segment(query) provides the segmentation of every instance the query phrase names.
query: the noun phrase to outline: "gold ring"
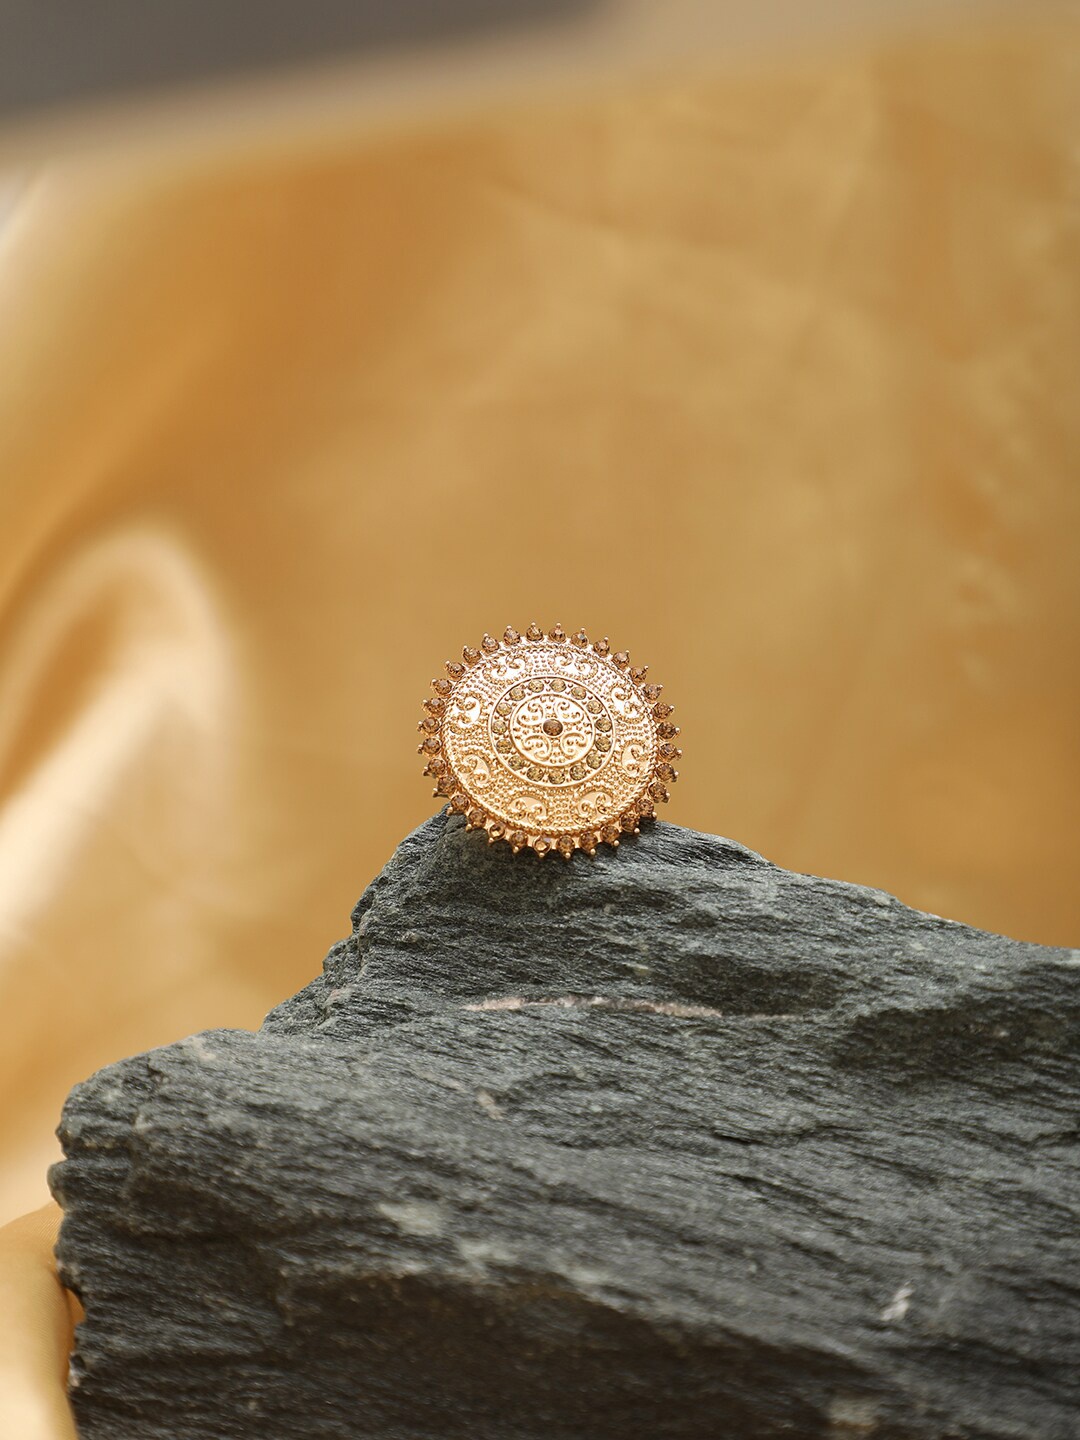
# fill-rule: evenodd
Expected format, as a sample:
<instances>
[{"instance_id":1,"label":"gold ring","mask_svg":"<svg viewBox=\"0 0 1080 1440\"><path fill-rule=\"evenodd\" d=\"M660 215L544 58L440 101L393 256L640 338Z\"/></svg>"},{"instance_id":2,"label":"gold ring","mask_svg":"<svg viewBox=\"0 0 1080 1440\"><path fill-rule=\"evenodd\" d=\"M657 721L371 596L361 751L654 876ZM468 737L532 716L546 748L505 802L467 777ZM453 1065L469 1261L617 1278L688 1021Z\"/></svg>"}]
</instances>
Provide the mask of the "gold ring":
<instances>
[{"instance_id":1,"label":"gold ring","mask_svg":"<svg viewBox=\"0 0 1080 1440\"><path fill-rule=\"evenodd\" d=\"M450 810L465 815L467 828L484 830L490 843L505 839L515 853L530 848L542 857L554 850L568 859L577 848L593 856L601 843L617 848L621 836L639 833L641 820L650 819L678 776L673 763L683 754L674 742L681 731L670 719L674 707L660 700L662 686L647 680L647 666L632 666L627 650L612 652L607 638L592 643L582 629L568 636L559 623L545 634L535 622L522 634L508 626L500 640L485 634L478 649L465 645L461 661L447 661L445 676L435 678L420 726L424 773L436 778L435 795L447 797Z\"/></svg>"}]
</instances>

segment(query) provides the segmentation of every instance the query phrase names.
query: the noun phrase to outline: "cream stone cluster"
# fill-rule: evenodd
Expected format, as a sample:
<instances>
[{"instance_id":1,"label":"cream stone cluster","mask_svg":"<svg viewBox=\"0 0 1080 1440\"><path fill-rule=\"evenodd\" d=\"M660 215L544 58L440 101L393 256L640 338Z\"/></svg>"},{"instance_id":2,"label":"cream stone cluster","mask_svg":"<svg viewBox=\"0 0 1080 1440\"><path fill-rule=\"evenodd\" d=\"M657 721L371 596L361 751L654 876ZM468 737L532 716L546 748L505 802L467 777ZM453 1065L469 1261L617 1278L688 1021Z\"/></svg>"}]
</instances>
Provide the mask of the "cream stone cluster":
<instances>
[{"instance_id":1,"label":"cream stone cluster","mask_svg":"<svg viewBox=\"0 0 1080 1440\"><path fill-rule=\"evenodd\" d=\"M601 843L615 846L669 799L669 787L678 777L673 763L682 753L674 742L681 731L669 720L674 708L660 700L662 687L646 679L648 667L632 665L627 650L612 652L607 638L591 642L583 630L568 635L558 623L546 633L534 622L523 634L508 626L500 640L485 634L479 648L464 646L461 661L447 661L445 676L435 678L420 727L425 770L436 782L434 794L448 798L450 810L464 814L469 829L484 829L490 844L504 839L516 853L529 847L542 857L555 850L568 859L578 848L593 856Z\"/></svg>"}]
</instances>

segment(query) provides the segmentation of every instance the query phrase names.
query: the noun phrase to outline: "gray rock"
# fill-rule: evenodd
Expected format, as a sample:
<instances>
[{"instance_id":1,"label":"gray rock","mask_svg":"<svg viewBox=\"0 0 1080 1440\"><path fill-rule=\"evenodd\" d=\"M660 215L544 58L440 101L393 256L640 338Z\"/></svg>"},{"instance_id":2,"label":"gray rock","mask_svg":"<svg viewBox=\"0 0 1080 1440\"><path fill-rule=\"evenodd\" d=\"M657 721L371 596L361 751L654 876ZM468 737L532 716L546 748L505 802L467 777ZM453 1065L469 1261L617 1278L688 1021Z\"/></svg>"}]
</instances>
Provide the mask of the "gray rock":
<instances>
[{"instance_id":1,"label":"gray rock","mask_svg":"<svg viewBox=\"0 0 1080 1440\"><path fill-rule=\"evenodd\" d=\"M1079 953L1013 942L911 910L879 891L787 873L734 843L661 823L596 860L514 857L440 814L409 836L354 910L352 935L329 951L322 976L271 1013L260 1033L215 1030L107 1068L73 1091L60 1126L66 1157L51 1177L65 1214L59 1249L62 1274L87 1306L72 1365L75 1413L86 1440L338 1440L600 1440L960 1437L1060 1440L1080 1435Z\"/></svg>"}]
</instances>

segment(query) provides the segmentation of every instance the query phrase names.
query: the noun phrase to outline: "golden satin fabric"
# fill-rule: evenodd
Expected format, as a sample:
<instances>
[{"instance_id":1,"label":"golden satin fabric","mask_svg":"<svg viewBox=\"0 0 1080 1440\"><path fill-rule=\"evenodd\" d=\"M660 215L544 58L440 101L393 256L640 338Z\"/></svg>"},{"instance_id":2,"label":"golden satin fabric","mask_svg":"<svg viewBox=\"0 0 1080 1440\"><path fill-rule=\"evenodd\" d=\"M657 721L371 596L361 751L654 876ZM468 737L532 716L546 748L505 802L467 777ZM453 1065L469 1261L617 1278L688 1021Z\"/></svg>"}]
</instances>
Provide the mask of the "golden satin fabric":
<instances>
[{"instance_id":1,"label":"golden satin fabric","mask_svg":"<svg viewBox=\"0 0 1080 1440\"><path fill-rule=\"evenodd\" d=\"M930 39L758 70L525 105L426 133L223 156L39 167L7 187L0 259L0 1217L40 1202L60 1104L70 1085L107 1061L207 1026L256 1026L267 1007L311 978L358 895L404 833L435 808L415 751L419 703L441 660L508 622L583 625L628 646L677 701L686 754L669 819L736 837L783 865L883 887L915 905L1027 939L1077 944L1080 638L1080 240L1077 174L1080 32L1063 23L1019 33Z\"/></svg>"}]
</instances>

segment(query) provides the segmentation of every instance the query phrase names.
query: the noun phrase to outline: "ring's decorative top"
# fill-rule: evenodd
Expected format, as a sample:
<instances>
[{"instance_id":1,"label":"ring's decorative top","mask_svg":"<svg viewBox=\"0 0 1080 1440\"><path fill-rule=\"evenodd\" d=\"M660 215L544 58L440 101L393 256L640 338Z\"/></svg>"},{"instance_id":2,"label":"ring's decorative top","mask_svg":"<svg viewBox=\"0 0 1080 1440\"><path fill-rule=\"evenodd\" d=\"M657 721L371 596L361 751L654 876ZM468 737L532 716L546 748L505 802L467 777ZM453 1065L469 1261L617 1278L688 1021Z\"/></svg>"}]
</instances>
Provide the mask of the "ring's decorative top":
<instances>
[{"instance_id":1,"label":"ring's decorative top","mask_svg":"<svg viewBox=\"0 0 1080 1440\"><path fill-rule=\"evenodd\" d=\"M464 814L469 828L485 828L490 842L504 838L516 852L529 846L542 856L555 849L568 859L576 848L593 855L601 842L617 847L621 834L638 832L641 819L651 817L677 776L673 763L683 753L674 743L680 729L670 721L673 707L660 701L662 686L647 681L647 666L633 666L627 651L612 652L607 638L591 643L583 630L568 636L557 623L546 635L534 622L523 635L508 626L500 641L486 634L479 649L465 646L461 661L446 662L446 677L435 678L420 726L426 774L436 777L435 794L448 797L451 809Z\"/></svg>"}]
</instances>

